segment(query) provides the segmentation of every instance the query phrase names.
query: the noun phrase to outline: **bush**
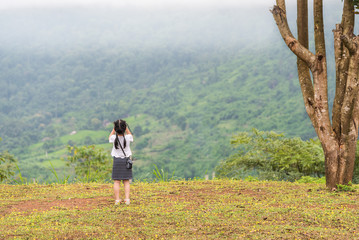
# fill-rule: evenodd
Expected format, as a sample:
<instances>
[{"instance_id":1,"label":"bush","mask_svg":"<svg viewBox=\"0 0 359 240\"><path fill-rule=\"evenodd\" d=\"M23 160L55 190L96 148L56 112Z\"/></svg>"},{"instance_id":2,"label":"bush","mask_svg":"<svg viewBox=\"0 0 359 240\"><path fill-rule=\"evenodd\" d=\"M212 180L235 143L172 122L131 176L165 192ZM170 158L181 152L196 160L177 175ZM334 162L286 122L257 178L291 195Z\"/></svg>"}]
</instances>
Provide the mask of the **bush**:
<instances>
[{"instance_id":1,"label":"bush","mask_svg":"<svg viewBox=\"0 0 359 240\"><path fill-rule=\"evenodd\" d=\"M74 146L68 146L68 150L67 163L68 166L72 165L74 167L77 177L88 182L91 181L105 180L111 172L111 159L107 153L102 149L96 149L94 145L89 146L84 146L80 147Z\"/></svg>"},{"instance_id":2,"label":"bush","mask_svg":"<svg viewBox=\"0 0 359 240\"><path fill-rule=\"evenodd\" d=\"M354 192L356 191L352 184L352 182L349 182L348 185L337 184L337 191L340 192Z\"/></svg>"},{"instance_id":3,"label":"bush","mask_svg":"<svg viewBox=\"0 0 359 240\"><path fill-rule=\"evenodd\" d=\"M7 151L2 151L4 152L0 152L0 182L7 180L12 176L15 174L15 170L17 166L17 161L13 155L12 155ZM2 141L1 137L0 140L1 141Z\"/></svg>"},{"instance_id":4,"label":"bush","mask_svg":"<svg viewBox=\"0 0 359 240\"><path fill-rule=\"evenodd\" d=\"M304 141L299 138L285 138L282 134L278 134L274 132L262 132L254 128L251 133L243 132L233 136L231 143L233 147L238 149L238 152L232 155L221 163L216 170L219 177L242 178L236 174L246 171L256 171L259 179L264 180L283 180L294 181L299 179L303 176L321 177L325 174L324 163L324 155L319 141L312 140Z\"/></svg>"},{"instance_id":5,"label":"bush","mask_svg":"<svg viewBox=\"0 0 359 240\"><path fill-rule=\"evenodd\" d=\"M11 155L8 151L4 151L0 153L0 182L7 180L15 174L16 167L17 161L13 155Z\"/></svg>"}]
</instances>

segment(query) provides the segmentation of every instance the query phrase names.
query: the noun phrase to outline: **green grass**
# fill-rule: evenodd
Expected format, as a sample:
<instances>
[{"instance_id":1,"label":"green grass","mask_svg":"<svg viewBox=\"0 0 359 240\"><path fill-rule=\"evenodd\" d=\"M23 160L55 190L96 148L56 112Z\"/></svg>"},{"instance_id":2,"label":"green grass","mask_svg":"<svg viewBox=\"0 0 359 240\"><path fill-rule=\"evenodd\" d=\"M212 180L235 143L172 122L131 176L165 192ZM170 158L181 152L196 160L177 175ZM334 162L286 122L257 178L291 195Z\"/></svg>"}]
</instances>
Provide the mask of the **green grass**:
<instances>
[{"instance_id":1,"label":"green grass","mask_svg":"<svg viewBox=\"0 0 359 240\"><path fill-rule=\"evenodd\" d=\"M84 141L86 137L90 137L95 143L102 142L107 139L109 132L105 131L82 130L73 135L67 135L57 138L58 142L55 151L49 152L46 156L46 150L43 148L44 142L39 143L31 145L27 148L26 153L22 158L23 161L36 161L40 158L44 158L46 160L59 159L64 156L67 152L67 145L70 140L75 144L79 146L84 145Z\"/></svg>"},{"instance_id":2,"label":"green grass","mask_svg":"<svg viewBox=\"0 0 359 240\"><path fill-rule=\"evenodd\" d=\"M110 151L112 145L106 142L109 132L107 131L82 130L73 135L66 135L58 138L58 142L56 147L54 151L46 153L46 150L43 148L44 142L34 144L28 147L26 151L26 154L21 157L20 161L20 165L31 163L42 167L51 168L50 161L56 169L61 169L65 168L65 163L62 159L66 158L68 152L67 149L68 143L71 139L71 141L78 146L84 145L84 141L87 137L91 137L92 140L97 143L102 143L100 144L94 144L97 148L101 148Z\"/></svg>"},{"instance_id":3,"label":"green grass","mask_svg":"<svg viewBox=\"0 0 359 240\"><path fill-rule=\"evenodd\" d=\"M234 180L213 180L211 181L176 181L156 183L135 182L131 186L131 205L114 206L112 184L91 183L87 184L51 185L0 185L0 224L2 228L0 239L115 239L308 239L359 239L359 233L359 200L359 192L328 192L323 184L311 183L267 182L250 182Z\"/></svg>"},{"instance_id":4,"label":"green grass","mask_svg":"<svg viewBox=\"0 0 359 240\"><path fill-rule=\"evenodd\" d=\"M63 136L60 138L60 140L63 144L67 144L70 140L76 143L80 143L82 141L87 137L90 137L95 140L100 139L109 135L109 132L107 131L103 131L97 130L99 131L87 130L82 130L73 135L69 135Z\"/></svg>"}]
</instances>

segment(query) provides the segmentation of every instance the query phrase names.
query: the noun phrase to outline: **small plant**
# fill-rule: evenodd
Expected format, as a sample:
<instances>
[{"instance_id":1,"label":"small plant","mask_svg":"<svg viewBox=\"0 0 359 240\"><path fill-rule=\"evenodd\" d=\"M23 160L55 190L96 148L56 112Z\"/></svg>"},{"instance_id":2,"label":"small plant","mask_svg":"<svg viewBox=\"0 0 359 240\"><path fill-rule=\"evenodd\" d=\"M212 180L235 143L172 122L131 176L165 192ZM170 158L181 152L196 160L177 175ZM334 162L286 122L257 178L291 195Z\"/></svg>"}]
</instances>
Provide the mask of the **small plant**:
<instances>
[{"instance_id":1,"label":"small plant","mask_svg":"<svg viewBox=\"0 0 359 240\"><path fill-rule=\"evenodd\" d=\"M16 164L15 164L17 169L19 173L18 175L19 179L20 180L14 180L15 183L23 185L23 184L27 184L27 179L23 177L22 176L19 166Z\"/></svg>"},{"instance_id":2,"label":"small plant","mask_svg":"<svg viewBox=\"0 0 359 240\"><path fill-rule=\"evenodd\" d=\"M295 182L302 183L321 183L325 184L326 180L325 177L318 178L309 176L303 176L298 180Z\"/></svg>"},{"instance_id":3,"label":"small plant","mask_svg":"<svg viewBox=\"0 0 359 240\"><path fill-rule=\"evenodd\" d=\"M247 176L244 180L244 181L253 182L258 181L260 180L256 177L251 176Z\"/></svg>"},{"instance_id":4,"label":"small plant","mask_svg":"<svg viewBox=\"0 0 359 240\"><path fill-rule=\"evenodd\" d=\"M155 169L153 170L153 174L154 174L158 182L167 182L173 180L175 171L173 171L172 175L169 179L169 175L167 171L166 173L163 169L159 170L157 166L157 165L154 164Z\"/></svg>"},{"instance_id":5,"label":"small plant","mask_svg":"<svg viewBox=\"0 0 359 240\"><path fill-rule=\"evenodd\" d=\"M66 178L65 175L63 180L60 180L56 171L51 162L50 160L49 162L50 164L52 169L49 170L54 174L55 178L56 176L57 183L62 184L67 184L68 180L70 176L69 174Z\"/></svg>"},{"instance_id":6,"label":"small plant","mask_svg":"<svg viewBox=\"0 0 359 240\"><path fill-rule=\"evenodd\" d=\"M348 185L337 184L337 191L340 192L354 192L356 191L352 184L351 180L348 184Z\"/></svg>"}]
</instances>

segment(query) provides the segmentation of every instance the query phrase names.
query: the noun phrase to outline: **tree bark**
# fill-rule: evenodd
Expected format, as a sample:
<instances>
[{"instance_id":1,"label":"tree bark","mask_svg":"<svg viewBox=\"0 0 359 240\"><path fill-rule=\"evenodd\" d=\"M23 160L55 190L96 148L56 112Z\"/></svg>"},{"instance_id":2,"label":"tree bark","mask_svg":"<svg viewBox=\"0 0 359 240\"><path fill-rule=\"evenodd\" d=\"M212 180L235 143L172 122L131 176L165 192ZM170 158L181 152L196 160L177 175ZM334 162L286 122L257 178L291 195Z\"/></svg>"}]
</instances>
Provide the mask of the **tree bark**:
<instances>
[{"instance_id":1,"label":"tree bark","mask_svg":"<svg viewBox=\"0 0 359 240\"><path fill-rule=\"evenodd\" d=\"M298 75L305 107L307 113L310 118L312 123L316 123L314 112L314 96L313 85L311 80L310 71L308 66L306 62L297 57L297 63ZM309 49L308 25L308 4L307 0L297 0L297 23L298 39L299 43L303 45L303 47Z\"/></svg>"},{"instance_id":2,"label":"tree bark","mask_svg":"<svg viewBox=\"0 0 359 240\"><path fill-rule=\"evenodd\" d=\"M339 71L344 71L346 76L345 81L344 92L342 88L341 91L343 93L341 105L342 104L340 113L336 112L340 117L340 126L341 130L340 141L340 155L338 177L339 184L345 184L352 180L355 159L356 143L358 135L358 120L356 116L358 112L357 106L358 102L358 89L359 56L358 41L353 33L354 25L354 6L351 1L345 0L343 10L342 22L343 32L340 37L342 41L345 62L343 64L343 69L339 69Z\"/></svg>"},{"instance_id":3,"label":"tree bark","mask_svg":"<svg viewBox=\"0 0 359 240\"><path fill-rule=\"evenodd\" d=\"M340 118L341 120L341 108L344 98L348 73L349 63L349 52L347 48L346 49L342 40L340 36L349 34L351 35L354 28L354 7L351 0L344 0L342 19L341 24L337 24L335 30L333 30L334 34L334 48L335 52L336 72L336 87L335 98L333 104L332 118L333 124L333 129L337 136L339 141L341 133Z\"/></svg>"},{"instance_id":4,"label":"tree bark","mask_svg":"<svg viewBox=\"0 0 359 240\"><path fill-rule=\"evenodd\" d=\"M332 122L330 121L328 100L327 77L327 68L323 13L323 0L313 0L315 54L309 51L308 28L308 4L307 0L297 0L297 18L298 40L294 38L288 26L285 5L285 0L277 0L277 4L271 11L276 22L280 33L283 39L292 52L297 56L297 61L298 75L306 110L310 118L316 132L321 142L325 157L326 184L329 189L335 189L338 184L346 184L352 180L354 167L356 146L358 135L359 113L359 82L358 78L359 66L359 41L353 33L354 25L354 7L351 0L345 0L344 3L342 20L341 24L337 24L334 32L334 45L336 65L336 91L333 105ZM313 73L311 78L309 70Z\"/></svg>"}]
</instances>

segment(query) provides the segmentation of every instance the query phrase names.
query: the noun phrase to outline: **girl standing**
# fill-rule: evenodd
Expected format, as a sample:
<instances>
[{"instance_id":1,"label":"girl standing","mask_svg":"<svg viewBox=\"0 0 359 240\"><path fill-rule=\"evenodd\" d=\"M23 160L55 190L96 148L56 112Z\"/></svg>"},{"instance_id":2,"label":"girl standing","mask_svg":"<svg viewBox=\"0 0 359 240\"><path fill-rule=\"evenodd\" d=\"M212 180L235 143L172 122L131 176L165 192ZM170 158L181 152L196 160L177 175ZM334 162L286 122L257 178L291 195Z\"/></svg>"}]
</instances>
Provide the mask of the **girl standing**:
<instances>
[{"instance_id":1,"label":"girl standing","mask_svg":"<svg viewBox=\"0 0 359 240\"><path fill-rule=\"evenodd\" d=\"M114 181L114 189L115 205L120 204L121 200L119 196L120 186L121 180L124 185L125 197L124 201L128 206L130 203L130 179L132 179L132 169L126 168L126 157L130 157L132 154L130 147L130 142L133 142L133 137L130 131L127 127L126 121L120 119L114 122L114 128L109 136L109 142L114 144L111 153L113 160L112 178Z\"/></svg>"}]
</instances>

